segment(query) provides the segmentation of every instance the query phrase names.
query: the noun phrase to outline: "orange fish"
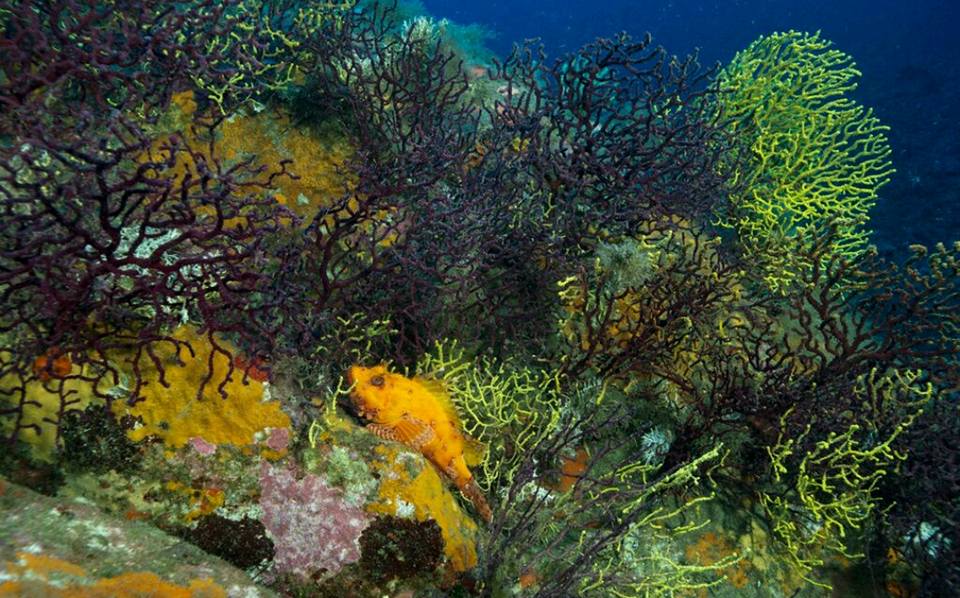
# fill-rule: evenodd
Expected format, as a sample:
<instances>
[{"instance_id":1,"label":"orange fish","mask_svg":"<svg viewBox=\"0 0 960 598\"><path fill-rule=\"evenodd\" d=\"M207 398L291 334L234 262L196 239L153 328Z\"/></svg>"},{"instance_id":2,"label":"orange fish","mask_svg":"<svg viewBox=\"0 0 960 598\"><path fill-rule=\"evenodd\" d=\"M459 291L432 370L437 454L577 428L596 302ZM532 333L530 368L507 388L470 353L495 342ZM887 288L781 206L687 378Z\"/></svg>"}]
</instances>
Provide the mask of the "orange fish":
<instances>
[{"instance_id":1,"label":"orange fish","mask_svg":"<svg viewBox=\"0 0 960 598\"><path fill-rule=\"evenodd\" d=\"M447 476L473 504L480 515L489 522L492 517L490 508L468 467L468 461L481 454L476 442L469 440L462 434L459 419L450 399L440 382L422 378L409 378L389 371L383 365L370 368L354 365L347 372L347 380L352 386L351 399L362 417L371 421L366 427L378 437L399 442L420 452Z\"/></svg>"}]
</instances>

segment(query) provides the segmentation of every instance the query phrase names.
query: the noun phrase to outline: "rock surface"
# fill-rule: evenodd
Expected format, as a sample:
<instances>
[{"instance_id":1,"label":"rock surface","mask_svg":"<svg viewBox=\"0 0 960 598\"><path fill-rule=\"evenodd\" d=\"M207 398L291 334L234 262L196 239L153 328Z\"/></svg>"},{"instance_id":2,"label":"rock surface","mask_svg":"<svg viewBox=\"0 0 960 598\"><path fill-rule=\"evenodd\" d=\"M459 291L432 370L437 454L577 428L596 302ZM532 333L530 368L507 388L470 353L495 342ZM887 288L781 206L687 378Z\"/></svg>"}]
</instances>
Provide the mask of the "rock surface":
<instances>
[{"instance_id":1,"label":"rock surface","mask_svg":"<svg viewBox=\"0 0 960 598\"><path fill-rule=\"evenodd\" d=\"M247 574L187 543L143 522L126 520L105 514L81 500L66 500L45 496L0 478L0 596L27 595L70 595L68 590L98 587L120 597L150 584L158 596L179 595L186 590L197 596L234 596L247 598L276 596L273 592L253 583Z\"/></svg>"}]
</instances>

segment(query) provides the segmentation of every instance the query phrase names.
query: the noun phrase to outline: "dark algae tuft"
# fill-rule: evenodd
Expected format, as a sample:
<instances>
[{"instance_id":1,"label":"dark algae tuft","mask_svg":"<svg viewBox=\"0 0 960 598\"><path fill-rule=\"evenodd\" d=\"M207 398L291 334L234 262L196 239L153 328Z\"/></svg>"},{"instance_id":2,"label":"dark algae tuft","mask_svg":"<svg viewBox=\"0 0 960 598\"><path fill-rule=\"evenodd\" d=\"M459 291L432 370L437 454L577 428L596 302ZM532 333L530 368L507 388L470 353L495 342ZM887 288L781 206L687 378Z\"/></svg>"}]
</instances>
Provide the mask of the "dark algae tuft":
<instances>
[{"instance_id":1,"label":"dark algae tuft","mask_svg":"<svg viewBox=\"0 0 960 598\"><path fill-rule=\"evenodd\" d=\"M443 543L439 526L433 521L418 522L394 517L379 517L360 535L361 556L360 565L382 580L408 578L419 574L432 572L442 563Z\"/></svg>"},{"instance_id":2,"label":"dark algae tuft","mask_svg":"<svg viewBox=\"0 0 960 598\"><path fill-rule=\"evenodd\" d=\"M258 520L247 517L239 520L230 520L215 514L211 514L200 519L196 527L186 534L187 539L206 552L221 558L241 569L247 569L255 567L272 558L274 554L274 547L263 526Z\"/></svg>"},{"instance_id":3,"label":"dark algae tuft","mask_svg":"<svg viewBox=\"0 0 960 598\"><path fill-rule=\"evenodd\" d=\"M111 413L97 404L82 410L74 410L67 412L61 425L62 444L60 455L64 467L80 471L105 472L112 469L120 472L134 470L140 465L141 451L137 445L129 440L126 434L128 429L133 426L133 422L127 421L126 426Z\"/></svg>"}]
</instances>

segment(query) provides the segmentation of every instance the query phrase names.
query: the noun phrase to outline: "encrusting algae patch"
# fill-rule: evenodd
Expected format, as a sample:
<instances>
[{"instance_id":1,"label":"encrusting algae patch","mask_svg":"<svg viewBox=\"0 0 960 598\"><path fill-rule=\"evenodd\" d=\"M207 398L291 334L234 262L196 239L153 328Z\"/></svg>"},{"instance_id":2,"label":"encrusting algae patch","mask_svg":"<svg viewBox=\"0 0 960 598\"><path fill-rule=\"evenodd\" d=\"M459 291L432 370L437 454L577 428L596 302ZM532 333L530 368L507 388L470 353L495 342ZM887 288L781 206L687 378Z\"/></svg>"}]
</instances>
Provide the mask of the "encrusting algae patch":
<instances>
[{"instance_id":1,"label":"encrusting algae patch","mask_svg":"<svg viewBox=\"0 0 960 598\"><path fill-rule=\"evenodd\" d=\"M737 554L737 550L728 539L714 532L706 532L694 543L687 546L685 550L685 555L688 562L695 565L708 566L723 562L728 558ZM746 560L738 560L728 566L717 569L717 573L723 575L734 588L743 589L749 582L748 573L750 569L750 563Z\"/></svg>"},{"instance_id":2,"label":"encrusting algae patch","mask_svg":"<svg viewBox=\"0 0 960 598\"><path fill-rule=\"evenodd\" d=\"M434 520L440 528L444 546L444 554L452 572L463 572L474 568L478 561L476 544L479 530L476 523L460 504L449 483L444 480L433 465L422 455L397 443L384 443L356 424L340 415L329 403L322 418L314 422L309 435L310 446L314 449L318 447L349 447L365 465L366 474L372 482L371 495L364 507L368 513L425 521ZM315 459L324 464L320 469L314 466L309 469L330 476L327 451L314 451Z\"/></svg>"},{"instance_id":3,"label":"encrusting algae patch","mask_svg":"<svg viewBox=\"0 0 960 598\"><path fill-rule=\"evenodd\" d=\"M113 577L91 580L83 568L66 560L44 554L22 551L17 553L17 560L0 564L0 578L5 579L0 585L0 598L10 598L28 596L41 596L51 598L143 598L148 596L152 598L226 598L227 592L219 585L208 579L194 579L186 586L171 583L150 572L128 572Z\"/></svg>"},{"instance_id":4,"label":"encrusting algae patch","mask_svg":"<svg viewBox=\"0 0 960 598\"><path fill-rule=\"evenodd\" d=\"M544 484L547 488L561 493L565 493L570 491L587 471L589 464L589 454L585 447L579 447L574 455L570 456L564 457L561 463L561 475L559 481L555 484Z\"/></svg>"},{"instance_id":5,"label":"encrusting algae patch","mask_svg":"<svg viewBox=\"0 0 960 598\"><path fill-rule=\"evenodd\" d=\"M225 500L225 492L219 488L214 487L206 488L193 488L179 482L173 481L168 481L164 486L168 491L185 495L189 498L189 502L191 509L185 516L186 522L191 522L212 513L224 504Z\"/></svg>"},{"instance_id":6,"label":"encrusting algae patch","mask_svg":"<svg viewBox=\"0 0 960 598\"><path fill-rule=\"evenodd\" d=\"M118 413L138 417L141 425L127 434L135 442L152 435L161 439L168 448L181 448L196 437L212 445L230 445L241 447L252 445L257 434L268 429L289 429L291 422L276 400L264 400L264 383L248 375L244 381L244 370L234 367L222 389L226 396L221 395L220 386L227 377L231 360L223 353L215 350L209 339L189 326L181 326L171 336L178 341L191 344L192 352L182 343L175 349L172 343L163 343L156 352L163 365L163 373L167 386L161 383L158 372L148 358L141 359L141 370L145 379L141 392L144 399L132 406L120 403L114 404ZM217 344L237 355L237 350L221 339ZM212 351L212 374L208 369ZM202 394L196 395L202 385Z\"/></svg>"}]
</instances>

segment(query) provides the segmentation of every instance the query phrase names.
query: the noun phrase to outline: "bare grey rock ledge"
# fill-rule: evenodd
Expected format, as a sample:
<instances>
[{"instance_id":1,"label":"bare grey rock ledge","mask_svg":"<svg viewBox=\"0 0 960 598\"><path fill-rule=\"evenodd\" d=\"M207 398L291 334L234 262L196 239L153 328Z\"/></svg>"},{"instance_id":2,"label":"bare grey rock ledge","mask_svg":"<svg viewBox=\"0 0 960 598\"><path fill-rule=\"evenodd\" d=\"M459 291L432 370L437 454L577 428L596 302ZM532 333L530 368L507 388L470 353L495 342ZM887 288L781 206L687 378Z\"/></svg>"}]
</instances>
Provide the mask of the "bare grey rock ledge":
<instances>
[{"instance_id":1,"label":"bare grey rock ledge","mask_svg":"<svg viewBox=\"0 0 960 598\"><path fill-rule=\"evenodd\" d=\"M130 521L103 513L95 506L79 500L69 500L46 496L0 478L0 582L45 583L62 587L70 585L93 584L99 579L115 577L131 572L153 572L165 582L186 586L199 579L210 579L224 590L228 596L242 598L267 598L277 596L274 592L254 583L246 573L184 541L141 521ZM85 576L47 572L41 575L24 565L23 554L40 555L71 563L84 570Z\"/></svg>"}]
</instances>

